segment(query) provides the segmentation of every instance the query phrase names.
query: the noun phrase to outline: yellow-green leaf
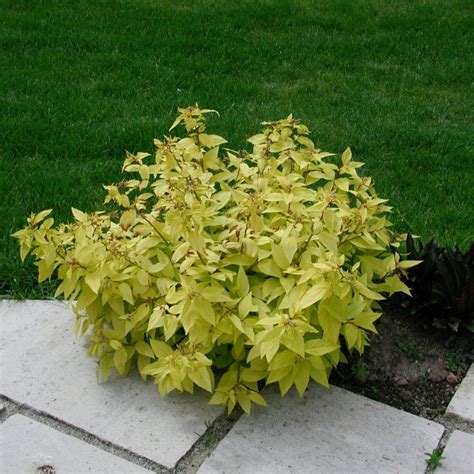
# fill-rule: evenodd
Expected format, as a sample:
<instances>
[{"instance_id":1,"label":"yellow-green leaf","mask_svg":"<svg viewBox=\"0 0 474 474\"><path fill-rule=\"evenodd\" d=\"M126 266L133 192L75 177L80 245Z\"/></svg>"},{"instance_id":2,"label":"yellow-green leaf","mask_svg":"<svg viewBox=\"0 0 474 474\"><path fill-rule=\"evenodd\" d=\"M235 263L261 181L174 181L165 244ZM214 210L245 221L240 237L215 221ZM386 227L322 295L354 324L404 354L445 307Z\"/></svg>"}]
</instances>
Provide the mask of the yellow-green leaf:
<instances>
[{"instance_id":1,"label":"yellow-green leaf","mask_svg":"<svg viewBox=\"0 0 474 474\"><path fill-rule=\"evenodd\" d=\"M154 358L155 355L149 344L148 344L144 341L139 341L135 344L135 348L138 353L142 355L146 356L150 358Z\"/></svg>"},{"instance_id":2,"label":"yellow-green leaf","mask_svg":"<svg viewBox=\"0 0 474 474\"><path fill-rule=\"evenodd\" d=\"M321 300L327 295L328 291L328 285L325 283L318 283L313 286L308 290L306 292L301 299L299 303L301 308L303 309L313 305L317 302Z\"/></svg>"},{"instance_id":3,"label":"yellow-green leaf","mask_svg":"<svg viewBox=\"0 0 474 474\"><path fill-rule=\"evenodd\" d=\"M157 358L163 358L173 354L173 350L172 349L168 344L163 341L152 339L149 340L150 344L153 351Z\"/></svg>"}]
</instances>

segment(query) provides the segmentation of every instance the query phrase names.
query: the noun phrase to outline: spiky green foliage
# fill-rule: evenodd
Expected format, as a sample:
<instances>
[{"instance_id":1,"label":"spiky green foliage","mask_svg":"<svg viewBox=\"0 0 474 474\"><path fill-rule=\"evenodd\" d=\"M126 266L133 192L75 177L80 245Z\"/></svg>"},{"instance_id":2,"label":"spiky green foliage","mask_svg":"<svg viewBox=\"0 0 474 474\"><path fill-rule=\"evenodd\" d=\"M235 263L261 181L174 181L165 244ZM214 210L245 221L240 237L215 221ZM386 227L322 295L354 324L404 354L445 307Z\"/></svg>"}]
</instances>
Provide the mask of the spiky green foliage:
<instances>
[{"instance_id":1,"label":"spiky green foliage","mask_svg":"<svg viewBox=\"0 0 474 474\"><path fill-rule=\"evenodd\" d=\"M416 240L409 234L406 241L407 258L419 260L420 264L409 271L405 279L406 283L413 289L413 298L405 299L405 304L422 325L426 327L432 326L439 329L448 329L455 332L467 329L474 332L474 242L466 252L461 251L458 247L440 247L435 239L431 239L425 246L420 240Z\"/></svg>"}]
</instances>

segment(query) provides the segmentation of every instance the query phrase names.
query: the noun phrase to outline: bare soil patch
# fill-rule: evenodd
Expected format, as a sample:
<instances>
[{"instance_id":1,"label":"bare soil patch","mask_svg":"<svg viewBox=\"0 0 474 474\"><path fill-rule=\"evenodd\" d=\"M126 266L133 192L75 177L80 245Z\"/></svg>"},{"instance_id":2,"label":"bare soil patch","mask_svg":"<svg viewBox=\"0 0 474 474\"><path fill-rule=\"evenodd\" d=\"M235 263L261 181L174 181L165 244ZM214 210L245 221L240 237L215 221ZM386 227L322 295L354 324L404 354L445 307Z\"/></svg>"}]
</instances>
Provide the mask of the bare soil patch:
<instances>
[{"instance_id":1,"label":"bare soil patch","mask_svg":"<svg viewBox=\"0 0 474 474\"><path fill-rule=\"evenodd\" d=\"M384 313L377 323L378 334L371 337L370 345L361 358L353 356L347 365L342 365L334 374L331 380L333 384L423 417L430 419L443 415L451 399L474 359L474 335L467 331L463 333L455 334L448 331L428 331L420 326L414 317L410 316L407 311L392 303L385 303Z\"/></svg>"}]
</instances>

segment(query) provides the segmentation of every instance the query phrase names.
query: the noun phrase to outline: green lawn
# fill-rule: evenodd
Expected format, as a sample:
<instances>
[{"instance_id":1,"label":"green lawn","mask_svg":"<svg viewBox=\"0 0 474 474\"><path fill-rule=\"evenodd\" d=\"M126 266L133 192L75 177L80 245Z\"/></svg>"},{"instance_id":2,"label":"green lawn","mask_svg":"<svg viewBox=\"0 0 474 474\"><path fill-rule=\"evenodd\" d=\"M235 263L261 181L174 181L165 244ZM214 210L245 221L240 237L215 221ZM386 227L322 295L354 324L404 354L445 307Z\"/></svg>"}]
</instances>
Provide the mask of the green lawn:
<instances>
[{"instance_id":1,"label":"green lawn","mask_svg":"<svg viewBox=\"0 0 474 474\"><path fill-rule=\"evenodd\" d=\"M100 184L119 180L124 151L152 150L152 139L166 132L174 117L176 107L196 103L222 112L211 123L214 132L225 136L233 147L242 147L245 138L257 132L261 120L282 118L291 112L309 125L319 147L340 153L349 144L357 160L366 162L366 173L374 176L379 194L390 199L395 209L393 220L397 229L411 231L425 238L436 236L441 243L467 245L473 238L474 207L473 184L473 103L472 96L474 27L469 1L309 1L122 0L57 1L3 0L0 5L0 176L0 295L31 296L48 295L50 288L36 286L32 264L20 265L16 244L8 235L22 226L28 213L52 207L58 221L69 219L71 205L89 211L100 206L104 194Z\"/></svg>"}]
</instances>

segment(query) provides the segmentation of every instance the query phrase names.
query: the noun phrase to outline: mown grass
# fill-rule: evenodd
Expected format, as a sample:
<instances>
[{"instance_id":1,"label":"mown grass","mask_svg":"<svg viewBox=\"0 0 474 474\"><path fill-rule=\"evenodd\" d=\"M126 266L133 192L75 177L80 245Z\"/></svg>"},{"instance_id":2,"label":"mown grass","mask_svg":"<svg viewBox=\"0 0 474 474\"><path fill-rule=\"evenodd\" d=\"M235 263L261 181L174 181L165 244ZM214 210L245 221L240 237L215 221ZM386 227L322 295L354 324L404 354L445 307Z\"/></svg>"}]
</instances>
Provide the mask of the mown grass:
<instances>
[{"instance_id":1,"label":"mown grass","mask_svg":"<svg viewBox=\"0 0 474 474\"><path fill-rule=\"evenodd\" d=\"M57 221L69 220L71 206L90 211L100 206L104 194L100 184L119 180L124 151L152 150L152 139L165 133L174 117L176 107L195 103L220 110L221 118L212 120L213 131L226 137L233 147L243 147L244 139L257 131L261 120L282 118L291 112L309 125L320 148L340 152L349 144L358 160L366 162L366 173L374 177L380 195L389 198L395 209L393 219L397 229L411 231L426 238L436 236L441 243L465 246L472 240L474 219L472 87L474 31L469 1L377 1L297 0L293 1L129 0L53 1L5 0L0 4L0 190L0 295L38 297L50 294L51 285L37 287L31 262L21 267L15 243L8 235L22 226L28 213L52 207Z\"/></svg>"}]
</instances>

